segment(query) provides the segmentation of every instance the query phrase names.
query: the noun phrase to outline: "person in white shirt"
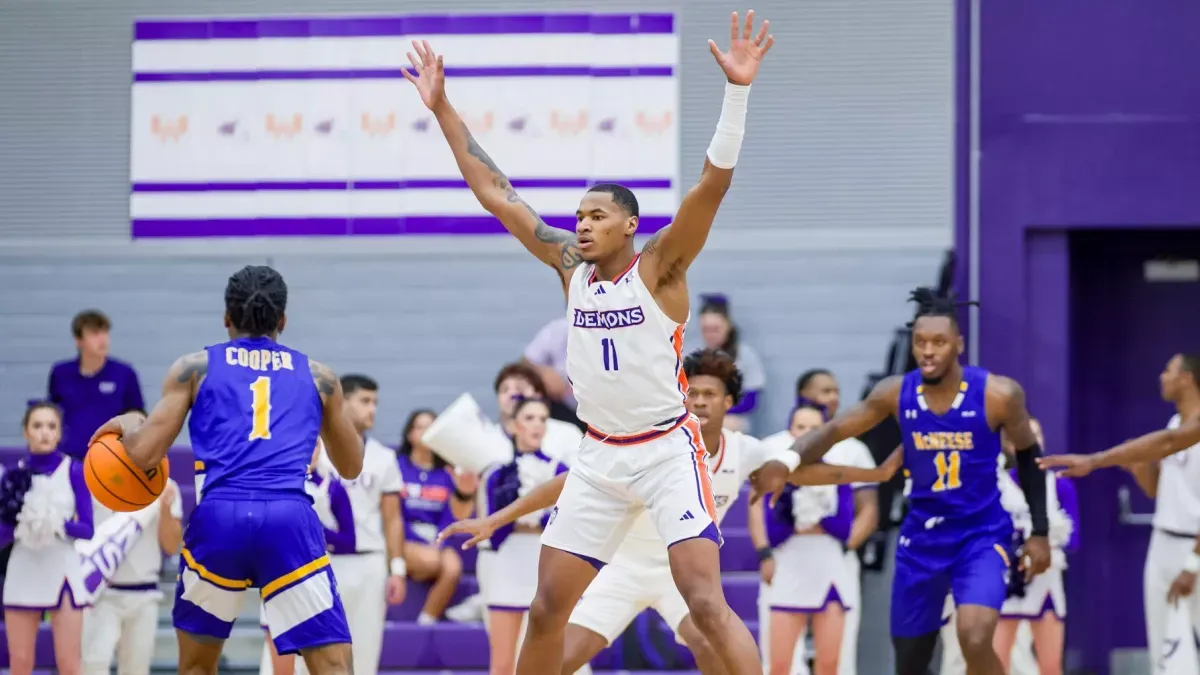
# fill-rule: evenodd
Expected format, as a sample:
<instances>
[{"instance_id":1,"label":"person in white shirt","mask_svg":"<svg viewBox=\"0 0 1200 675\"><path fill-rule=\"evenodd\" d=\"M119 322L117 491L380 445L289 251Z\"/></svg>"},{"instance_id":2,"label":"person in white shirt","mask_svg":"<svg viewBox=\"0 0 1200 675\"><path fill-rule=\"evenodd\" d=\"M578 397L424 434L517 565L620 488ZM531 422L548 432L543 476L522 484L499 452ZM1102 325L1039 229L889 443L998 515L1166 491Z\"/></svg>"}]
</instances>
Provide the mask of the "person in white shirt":
<instances>
[{"instance_id":1,"label":"person in white shirt","mask_svg":"<svg viewBox=\"0 0 1200 675\"><path fill-rule=\"evenodd\" d=\"M649 514L642 513L608 565L603 568L588 587L570 617L565 634L563 673L575 673L620 635L640 612L653 607L691 650L702 673L709 675L726 673L706 639L691 620L687 606L672 580L666 545L658 535ZM686 405L690 414L697 416L709 455L712 487L719 522L737 499L742 483L753 476L755 482L768 474L784 475L797 465L798 456L787 448L771 449L748 435L722 428L727 410L733 406L741 392L741 375L730 356L718 350L706 349L692 353L682 364L689 383ZM442 537L465 531L474 536L465 546L471 546L524 515L545 508L555 503L567 479L565 474L489 516L451 524Z\"/></svg>"},{"instance_id":2,"label":"person in white shirt","mask_svg":"<svg viewBox=\"0 0 1200 675\"><path fill-rule=\"evenodd\" d=\"M845 610L841 646L838 662L838 675L857 675L858 637L861 613L861 569L858 551L879 526L879 504L876 483L856 483L852 486L854 503L854 518L849 536L845 543L846 551L844 555L847 572L844 582L846 591L855 601ZM830 418L836 416L840 403L840 386L830 370L820 368L805 371L797 380L797 404L810 401L823 407ZM834 444L826 458L827 463L864 469L876 469L876 463L869 448L855 437ZM804 650L805 632L799 637L791 671L796 675L809 675ZM760 635L768 635L770 612L767 602L759 602ZM791 443L795 437L792 430L786 429L765 439L766 443ZM768 657L769 639L759 637L765 661ZM760 599L765 600L767 595L760 591ZM760 556L766 556L770 551L760 551Z\"/></svg>"},{"instance_id":3,"label":"person in white shirt","mask_svg":"<svg viewBox=\"0 0 1200 675\"><path fill-rule=\"evenodd\" d=\"M403 556L404 528L400 514L400 497L403 487L395 452L367 434L373 427L378 398L378 384L368 376L351 374L341 377L345 411L358 432L364 435L363 469L354 480L340 479L348 495L353 513L354 531L353 546L332 552L332 568L345 609L351 635L355 675L373 675L378 672L387 604L399 604L405 598L407 569ZM339 477L323 447L316 462L316 471L324 476Z\"/></svg>"},{"instance_id":4,"label":"person in white shirt","mask_svg":"<svg viewBox=\"0 0 1200 675\"><path fill-rule=\"evenodd\" d=\"M1200 592L1195 588L1200 570L1200 354L1181 354L1172 357L1160 375L1160 388L1163 399L1174 404L1177 412L1165 429L1144 435L1105 451L1087 455L1054 455L1041 458L1042 466L1059 470L1062 475L1080 477L1100 468L1122 466L1130 470L1143 490L1156 500L1152 537L1144 571L1144 593L1145 615L1151 672L1159 672L1170 614L1178 604L1190 615L1193 632L1200 628ZM1177 649L1195 650L1194 641L1182 638Z\"/></svg>"},{"instance_id":5,"label":"person in white shirt","mask_svg":"<svg viewBox=\"0 0 1200 675\"><path fill-rule=\"evenodd\" d=\"M118 675L146 675L150 672L159 618L159 602L162 597L159 585L164 556L173 556L179 553L182 540L182 506L178 484L169 478L166 488L155 502L145 509L155 513L93 605L85 611L82 639L83 675L108 675L115 655ZM97 526L114 516L114 512L94 501L94 518Z\"/></svg>"}]
</instances>

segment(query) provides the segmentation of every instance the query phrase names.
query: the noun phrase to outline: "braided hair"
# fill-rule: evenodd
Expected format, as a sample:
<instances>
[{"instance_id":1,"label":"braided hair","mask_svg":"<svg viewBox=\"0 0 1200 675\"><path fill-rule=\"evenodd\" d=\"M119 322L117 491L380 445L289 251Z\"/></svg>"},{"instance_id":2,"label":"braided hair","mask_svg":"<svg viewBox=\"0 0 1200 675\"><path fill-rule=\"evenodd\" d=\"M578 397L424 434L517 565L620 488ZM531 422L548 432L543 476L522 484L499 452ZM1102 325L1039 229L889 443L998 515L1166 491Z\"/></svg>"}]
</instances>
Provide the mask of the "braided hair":
<instances>
[{"instance_id":1,"label":"braided hair","mask_svg":"<svg viewBox=\"0 0 1200 675\"><path fill-rule=\"evenodd\" d=\"M958 315L959 304L953 295L942 295L932 288L928 287L918 287L910 293L909 301L917 303L917 310L913 320L907 324L909 328L913 327L917 320L923 317L945 317L950 320L957 332L959 330ZM977 303L962 303L968 305Z\"/></svg>"},{"instance_id":2,"label":"braided hair","mask_svg":"<svg viewBox=\"0 0 1200 675\"><path fill-rule=\"evenodd\" d=\"M255 337L273 335L281 329L287 302L287 286L280 274L269 266L246 266L230 277L225 292L226 313L232 326L238 331Z\"/></svg>"}]
</instances>

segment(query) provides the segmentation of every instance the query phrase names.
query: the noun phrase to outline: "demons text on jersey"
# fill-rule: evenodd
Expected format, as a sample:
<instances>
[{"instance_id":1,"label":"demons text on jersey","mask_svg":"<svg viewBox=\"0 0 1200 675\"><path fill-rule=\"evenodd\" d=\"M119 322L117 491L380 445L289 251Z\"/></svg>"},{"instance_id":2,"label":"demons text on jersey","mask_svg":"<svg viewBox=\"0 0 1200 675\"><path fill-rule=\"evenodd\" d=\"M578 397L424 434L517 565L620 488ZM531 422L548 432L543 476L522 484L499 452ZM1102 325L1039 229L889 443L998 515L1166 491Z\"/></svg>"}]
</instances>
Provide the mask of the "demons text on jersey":
<instances>
[{"instance_id":1,"label":"demons text on jersey","mask_svg":"<svg viewBox=\"0 0 1200 675\"><path fill-rule=\"evenodd\" d=\"M641 325L645 319L643 309L639 306L631 308L599 311L574 309L573 316L573 325L578 328L613 329Z\"/></svg>"}]
</instances>

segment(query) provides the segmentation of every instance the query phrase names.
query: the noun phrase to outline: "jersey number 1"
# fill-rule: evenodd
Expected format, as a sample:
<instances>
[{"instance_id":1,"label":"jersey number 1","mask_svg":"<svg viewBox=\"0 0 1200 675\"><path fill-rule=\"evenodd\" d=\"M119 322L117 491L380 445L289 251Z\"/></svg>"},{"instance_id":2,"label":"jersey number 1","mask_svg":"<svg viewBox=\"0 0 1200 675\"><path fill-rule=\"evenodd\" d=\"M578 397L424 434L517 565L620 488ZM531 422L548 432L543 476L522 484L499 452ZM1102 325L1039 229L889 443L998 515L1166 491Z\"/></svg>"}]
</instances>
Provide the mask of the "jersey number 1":
<instances>
[{"instance_id":1,"label":"jersey number 1","mask_svg":"<svg viewBox=\"0 0 1200 675\"><path fill-rule=\"evenodd\" d=\"M935 458L935 464L938 476L936 481L932 487L932 491L937 492L961 488L960 470L961 464L960 454L957 450L948 452L938 452Z\"/></svg>"},{"instance_id":2,"label":"jersey number 1","mask_svg":"<svg viewBox=\"0 0 1200 675\"><path fill-rule=\"evenodd\" d=\"M618 364L617 351L615 345L615 340L606 337L601 340L603 363L605 371L615 371L619 369Z\"/></svg>"},{"instance_id":3,"label":"jersey number 1","mask_svg":"<svg viewBox=\"0 0 1200 675\"><path fill-rule=\"evenodd\" d=\"M265 376L260 376L250 384L252 395L252 427L249 436L249 440L267 440L271 438L270 427L270 417L271 405L270 401L271 379Z\"/></svg>"}]
</instances>

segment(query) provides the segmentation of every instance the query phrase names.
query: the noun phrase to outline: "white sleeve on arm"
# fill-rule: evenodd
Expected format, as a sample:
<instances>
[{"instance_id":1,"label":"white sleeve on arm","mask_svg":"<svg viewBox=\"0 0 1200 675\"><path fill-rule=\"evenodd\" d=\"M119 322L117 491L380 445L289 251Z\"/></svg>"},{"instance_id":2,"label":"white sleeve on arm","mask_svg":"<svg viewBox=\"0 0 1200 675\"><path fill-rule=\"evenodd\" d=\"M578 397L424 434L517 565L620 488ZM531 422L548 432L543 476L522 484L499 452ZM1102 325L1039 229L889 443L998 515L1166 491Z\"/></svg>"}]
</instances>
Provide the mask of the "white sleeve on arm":
<instances>
[{"instance_id":1,"label":"white sleeve on arm","mask_svg":"<svg viewBox=\"0 0 1200 675\"><path fill-rule=\"evenodd\" d=\"M799 464L799 455L791 450L790 443L781 442L773 436L763 440L757 439L747 435L742 435L743 451L741 457L743 465L743 476L747 476L770 461L778 461L782 463L791 471L796 469Z\"/></svg>"}]
</instances>

